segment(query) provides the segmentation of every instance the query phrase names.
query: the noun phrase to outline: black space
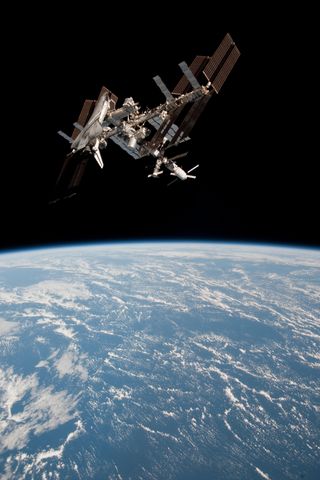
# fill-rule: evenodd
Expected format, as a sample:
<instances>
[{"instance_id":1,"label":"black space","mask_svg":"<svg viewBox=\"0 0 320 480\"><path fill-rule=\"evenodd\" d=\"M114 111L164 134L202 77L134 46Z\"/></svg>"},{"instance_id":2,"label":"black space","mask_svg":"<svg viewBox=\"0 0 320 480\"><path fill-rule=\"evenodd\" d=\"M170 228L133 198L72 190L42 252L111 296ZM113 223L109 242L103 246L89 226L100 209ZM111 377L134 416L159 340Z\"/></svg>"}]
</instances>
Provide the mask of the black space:
<instances>
[{"instance_id":1,"label":"black space","mask_svg":"<svg viewBox=\"0 0 320 480\"><path fill-rule=\"evenodd\" d=\"M229 4L224 11L207 12L205 4L178 8L173 12L171 3L127 8L120 3L115 7L103 3L82 9L75 4L67 15L64 6L31 10L30 6L4 17L13 32L3 45L3 105L1 196L2 213L0 247L7 248L70 242L152 238L195 238L221 240L319 245L318 218L319 199L315 157L308 147L310 140L308 104L312 98L305 68L301 69L302 41L308 41L301 27L293 26L290 18L259 2L259 7L246 8ZM151 78L158 73L169 87L173 87L181 74L177 65L181 61L191 62L196 54L212 54L226 32L230 32L243 55L219 95L211 100L191 135L192 141L185 145L190 155L182 162L185 168L200 163L196 181L180 182L169 188L164 181L146 179L153 161L132 159L110 142L103 154L105 168L102 173L92 159L79 196L55 205L47 204L54 194L54 183L70 146L55 133L60 129L70 134L85 98L96 98L103 84L118 95L120 102L130 95L144 106L153 106L164 100Z\"/></svg>"}]
</instances>

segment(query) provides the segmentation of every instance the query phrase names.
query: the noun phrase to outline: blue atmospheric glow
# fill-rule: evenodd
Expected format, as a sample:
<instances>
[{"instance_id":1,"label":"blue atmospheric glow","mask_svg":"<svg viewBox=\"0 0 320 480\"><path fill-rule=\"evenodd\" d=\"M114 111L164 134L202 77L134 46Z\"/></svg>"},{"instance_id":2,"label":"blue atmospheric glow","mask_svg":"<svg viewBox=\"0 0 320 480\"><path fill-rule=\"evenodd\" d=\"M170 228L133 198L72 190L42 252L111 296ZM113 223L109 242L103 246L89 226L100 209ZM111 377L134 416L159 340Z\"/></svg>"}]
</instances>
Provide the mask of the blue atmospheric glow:
<instances>
[{"instance_id":1,"label":"blue atmospheric glow","mask_svg":"<svg viewBox=\"0 0 320 480\"><path fill-rule=\"evenodd\" d=\"M170 238L162 239L156 238L137 240L120 239L109 241L104 240L98 241L86 241L70 243L59 243L42 245L8 248L0 251L0 255L10 254L15 253L33 251L60 249L89 248L102 247L110 247L120 245L155 245L159 244L163 245L172 244L192 244L236 246L242 246L268 248L299 249L318 251L320 250L320 246L313 246L302 244L287 244L272 242L255 242L203 239L189 237L185 239L177 238Z\"/></svg>"}]
</instances>

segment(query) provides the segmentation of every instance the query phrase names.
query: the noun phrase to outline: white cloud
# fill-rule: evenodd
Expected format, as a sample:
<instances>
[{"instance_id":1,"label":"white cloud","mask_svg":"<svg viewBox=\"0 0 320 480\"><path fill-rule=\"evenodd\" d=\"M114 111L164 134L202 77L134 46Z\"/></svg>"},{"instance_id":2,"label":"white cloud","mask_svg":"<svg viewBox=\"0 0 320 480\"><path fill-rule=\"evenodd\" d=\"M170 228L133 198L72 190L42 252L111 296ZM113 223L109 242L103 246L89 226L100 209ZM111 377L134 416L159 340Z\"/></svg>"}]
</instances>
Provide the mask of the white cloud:
<instances>
[{"instance_id":1,"label":"white cloud","mask_svg":"<svg viewBox=\"0 0 320 480\"><path fill-rule=\"evenodd\" d=\"M61 378L66 375L75 375L80 376L81 380L86 381L89 375L88 371L86 367L87 355L81 354L76 350L75 350L74 346L70 346L67 351L62 354L62 356L55 361L54 366L57 369L59 377Z\"/></svg>"},{"instance_id":2,"label":"white cloud","mask_svg":"<svg viewBox=\"0 0 320 480\"><path fill-rule=\"evenodd\" d=\"M148 427L141 423L138 423L138 426L143 430L150 434L158 435L162 437L168 438L175 441L177 443L179 443L179 439L175 436L168 433L157 430L154 430Z\"/></svg>"},{"instance_id":3,"label":"white cloud","mask_svg":"<svg viewBox=\"0 0 320 480\"><path fill-rule=\"evenodd\" d=\"M17 322L8 321L0 317L0 336L4 336L14 332L18 329L19 323Z\"/></svg>"},{"instance_id":4,"label":"white cloud","mask_svg":"<svg viewBox=\"0 0 320 480\"><path fill-rule=\"evenodd\" d=\"M68 338L73 339L76 334L72 328L68 328L64 325L62 325L55 329L55 333L56 332L65 336Z\"/></svg>"},{"instance_id":5,"label":"white cloud","mask_svg":"<svg viewBox=\"0 0 320 480\"><path fill-rule=\"evenodd\" d=\"M120 304L125 304L125 302L120 298L116 296L112 296L111 298L116 302Z\"/></svg>"},{"instance_id":6,"label":"white cloud","mask_svg":"<svg viewBox=\"0 0 320 480\"><path fill-rule=\"evenodd\" d=\"M232 388L228 387L227 386L224 390L226 396L230 402L234 406L242 410L245 410L245 408L243 404L238 400L233 393Z\"/></svg>"},{"instance_id":7,"label":"white cloud","mask_svg":"<svg viewBox=\"0 0 320 480\"><path fill-rule=\"evenodd\" d=\"M47 343L47 340L42 336L37 336L35 339L35 341L41 344L43 344Z\"/></svg>"},{"instance_id":8,"label":"white cloud","mask_svg":"<svg viewBox=\"0 0 320 480\"><path fill-rule=\"evenodd\" d=\"M270 476L266 473L262 471L262 470L257 467L255 467L256 472L263 478L266 480L271 480Z\"/></svg>"},{"instance_id":9,"label":"white cloud","mask_svg":"<svg viewBox=\"0 0 320 480\"><path fill-rule=\"evenodd\" d=\"M35 477L45 480L53 478L58 479L60 478L59 470L64 467L63 456L66 445L77 439L82 434L86 432L83 423L80 419L77 419L74 424L74 429L68 434L63 442L57 448L49 448L47 444L47 449L41 450L33 454L22 452L13 455L9 455L6 460L4 473L1 475L1 480L25 479L30 477L32 471L37 476ZM54 470L48 469L48 462L55 457L57 461L57 469ZM17 474L17 463L23 470L23 472ZM74 462L74 470L76 471L76 465Z\"/></svg>"},{"instance_id":10,"label":"white cloud","mask_svg":"<svg viewBox=\"0 0 320 480\"><path fill-rule=\"evenodd\" d=\"M27 445L30 435L40 435L45 432L52 430L65 423L73 419L77 415L76 408L78 401L78 397L70 394L66 391L54 391L53 386L46 387L39 384L39 380L36 374L24 376L15 374L12 368L5 371L0 368L0 428L1 432L0 443L0 452L12 449L20 449ZM17 413L12 415L12 408L16 402L20 402L21 410Z\"/></svg>"},{"instance_id":11,"label":"white cloud","mask_svg":"<svg viewBox=\"0 0 320 480\"><path fill-rule=\"evenodd\" d=\"M37 464L42 463L49 458L56 457L60 459L62 458L65 446L72 441L79 437L79 435L85 431L83 424L80 419L75 422L76 429L68 434L68 435L65 441L56 449L51 448L48 450L39 452L36 456L35 463Z\"/></svg>"},{"instance_id":12,"label":"white cloud","mask_svg":"<svg viewBox=\"0 0 320 480\"><path fill-rule=\"evenodd\" d=\"M230 387L226 387L224 390L225 394L231 403L237 403L238 401L238 400L234 395L231 388Z\"/></svg>"},{"instance_id":13,"label":"white cloud","mask_svg":"<svg viewBox=\"0 0 320 480\"><path fill-rule=\"evenodd\" d=\"M84 309L83 305L78 305L78 300L87 300L92 296L91 292L87 288L83 282L70 282L59 280L47 280L22 288L17 288L10 290L0 289L0 301L9 304L17 304L28 303L49 306L58 306L68 308L75 310Z\"/></svg>"},{"instance_id":14,"label":"white cloud","mask_svg":"<svg viewBox=\"0 0 320 480\"><path fill-rule=\"evenodd\" d=\"M39 363L35 365L35 368L47 368L49 364L48 365L48 361L43 360L39 362L37 362Z\"/></svg>"},{"instance_id":15,"label":"white cloud","mask_svg":"<svg viewBox=\"0 0 320 480\"><path fill-rule=\"evenodd\" d=\"M116 400L120 400L127 399L131 398L132 390L132 389L128 387L124 388L117 388L113 386L111 388L110 386L109 392L113 395L113 399Z\"/></svg>"}]
</instances>

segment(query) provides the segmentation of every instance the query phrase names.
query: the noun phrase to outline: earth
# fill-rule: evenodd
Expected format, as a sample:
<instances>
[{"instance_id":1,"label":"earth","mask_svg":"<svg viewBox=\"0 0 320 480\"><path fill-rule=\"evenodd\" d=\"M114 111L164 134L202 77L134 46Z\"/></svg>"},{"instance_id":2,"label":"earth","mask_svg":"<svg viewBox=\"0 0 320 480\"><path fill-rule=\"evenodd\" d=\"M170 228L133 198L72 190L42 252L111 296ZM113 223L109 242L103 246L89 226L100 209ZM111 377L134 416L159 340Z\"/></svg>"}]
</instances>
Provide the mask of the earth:
<instances>
[{"instance_id":1,"label":"earth","mask_svg":"<svg viewBox=\"0 0 320 480\"><path fill-rule=\"evenodd\" d=\"M96 480L157 479L199 480L228 479L316 479L319 472L320 456L320 250L266 246L205 243L146 242L140 243L102 244L22 251L0 255L0 479L92 479Z\"/></svg>"}]
</instances>

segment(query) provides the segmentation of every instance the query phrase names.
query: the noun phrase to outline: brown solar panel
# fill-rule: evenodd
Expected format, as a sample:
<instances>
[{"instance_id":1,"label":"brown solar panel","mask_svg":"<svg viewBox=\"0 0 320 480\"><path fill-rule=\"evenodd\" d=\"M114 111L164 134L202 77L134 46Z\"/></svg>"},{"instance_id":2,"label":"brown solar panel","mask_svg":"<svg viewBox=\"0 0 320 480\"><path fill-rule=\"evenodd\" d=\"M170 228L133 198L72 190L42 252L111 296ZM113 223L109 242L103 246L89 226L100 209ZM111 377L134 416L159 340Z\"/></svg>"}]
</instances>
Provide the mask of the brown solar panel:
<instances>
[{"instance_id":1,"label":"brown solar panel","mask_svg":"<svg viewBox=\"0 0 320 480\"><path fill-rule=\"evenodd\" d=\"M95 102L92 100L85 100L81 111L77 121L80 125L85 126L86 123L93 110ZM80 132L80 130L76 128L75 127L72 134L72 138L73 140L77 137Z\"/></svg>"},{"instance_id":2,"label":"brown solar panel","mask_svg":"<svg viewBox=\"0 0 320 480\"><path fill-rule=\"evenodd\" d=\"M216 92L219 92L233 68L237 61L240 55L239 49L235 46L233 48L220 69L212 82L212 86L213 86Z\"/></svg>"},{"instance_id":3,"label":"brown solar panel","mask_svg":"<svg viewBox=\"0 0 320 480\"><path fill-rule=\"evenodd\" d=\"M84 104L81 111L77 121L80 125L85 126L86 122L87 122L88 118L91 114L94 107L95 102L92 100L85 100Z\"/></svg>"},{"instance_id":4,"label":"brown solar panel","mask_svg":"<svg viewBox=\"0 0 320 480\"><path fill-rule=\"evenodd\" d=\"M104 86L103 85L99 94L97 101L98 102L101 96L107 92L111 100L111 105L110 105L112 110L114 110L116 108L116 104L118 99L118 97L114 94L107 88Z\"/></svg>"},{"instance_id":5,"label":"brown solar panel","mask_svg":"<svg viewBox=\"0 0 320 480\"><path fill-rule=\"evenodd\" d=\"M150 141L150 146L154 147L152 148L157 148L162 142L167 133L182 111L184 109L185 105L181 105L183 106L178 107L169 117L165 119L153 137Z\"/></svg>"},{"instance_id":6,"label":"brown solar panel","mask_svg":"<svg viewBox=\"0 0 320 480\"><path fill-rule=\"evenodd\" d=\"M86 158L83 158L77 166L74 174L72 178L68 187L70 189L76 188L80 185L81 181L86 169L88 161L88 160L87 156Z\"/></svg>"},{"instance_id":7,"label":"brown solar panel","mask_svg":"<svg viewBox=\"0 0 320 480\"><path fill-rule=\"evenodd\" d=\"M60 186L59 185L73 157L73 154L71 153L67 155L65 159L59 175L56 182L56 186Z\"/></svg>"},{"instance_id":8,"label":"brown solar panel","mask_svg":"<svg viewBox=\"0 0 320 480\"><path fill-rule=\"evenodd\" d=\"M163 139L170 128L173 122L174 122L171 117L167 119L166 119L151 139L150 144L153 148L155 148L162 143Z\"/></svg>"},{"instance_id":9,"label":"brown solar panel","mask_svg":"<svg viewBox=\"0 0 320 480\"><path fill-rule=\"evenodd\" d=\"M209 81L211 79L223 61L227 53L230 48L234 43L229 33L225 35L225 36L221 43L217 49L211 57L204 70L204 72Z\"/></svg>"},{"instance_id":10,"label":"brown solar panel","mask_svg":"<svg viewBox=\"0 0 320 480\"><path fill-rule=\"evenodd\" d=\"M191 70L195 77L203 70L205 66L208 61L208 57L206 56L196 56L189 68ZM191 90L191 86L185 75L183 75L177 84L172 93L175 94L180 95L190 90Z\"/></svg>"},{"instance_id":11,"label":"brown solar panel","mask_svg":"<svg viewBox=\"0 0 320 480\"><path fill-rule=\"evenodd\" d=\"M170 143L173 144L178 141L178 143L184 139L191 131L198 119L211 97L211 94L203 97L192 105L187 114L183 120L178 130Z\"/></svg>"}]
</instances>

